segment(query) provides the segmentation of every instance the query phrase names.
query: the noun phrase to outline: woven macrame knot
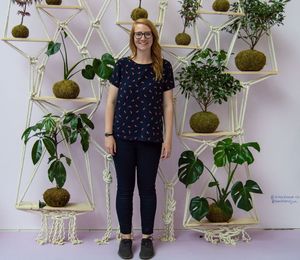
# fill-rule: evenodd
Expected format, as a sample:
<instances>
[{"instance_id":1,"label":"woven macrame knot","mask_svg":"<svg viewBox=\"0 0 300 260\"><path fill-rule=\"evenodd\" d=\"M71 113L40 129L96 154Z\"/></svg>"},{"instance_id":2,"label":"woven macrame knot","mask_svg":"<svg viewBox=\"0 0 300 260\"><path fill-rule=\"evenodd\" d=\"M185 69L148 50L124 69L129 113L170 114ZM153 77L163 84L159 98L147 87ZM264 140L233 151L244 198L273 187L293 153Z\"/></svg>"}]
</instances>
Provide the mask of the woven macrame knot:
<instances>
[{"instance_id":1,"label":"woven macrame knot","mask_svg":"<svg viewBox=\"0 0 300 260\"><path fill-rule=\"evenodd\" d=\"M109 170L108 169L104 169L103 172L103 178L104 182L109 183L113 182L112 181L112 176Z\"/></svg>"},{"instance_id":2,"label":"woven macrame knot","mask_svg":"<svg viewBox=\"0 0 300 260\"><path fill-rule=\"evenodd\" d=\"M86 46L84 45L80 46L78 46L78 49L81 55L87 55L88 54L88 50Z\"/></svg>"},{"instance_id":3,"label":"woven macrame knot","mask_svg":"<svg viewBox=\"0 0 300 260\"><path fill-rule=\"evenodd\" d=\"M35 57L29 57L30 64L32 65L37 63L38 59Z\"/></svg>"},{"instance_id":4,"label":"woven macrame knot","mask_svg":"<svg viewBox=\"0 0 300 260\"><path fill-rule=\"evenodd\" d=\"M92 22L92 27L97 28L101 27L100 26L100 20L94 20L96 21Z\"/></svg>"},{"instance_id":5,"label":"woven macrame knot","mask_svg":"<svg viewBox=\"0 0 300 260\"><path fill-rule=\"evenodd\" d=\"M106 160L110 161L114 160L113 159L111 154L107 154L106 156Z\"/></svg>"}]
</instances>

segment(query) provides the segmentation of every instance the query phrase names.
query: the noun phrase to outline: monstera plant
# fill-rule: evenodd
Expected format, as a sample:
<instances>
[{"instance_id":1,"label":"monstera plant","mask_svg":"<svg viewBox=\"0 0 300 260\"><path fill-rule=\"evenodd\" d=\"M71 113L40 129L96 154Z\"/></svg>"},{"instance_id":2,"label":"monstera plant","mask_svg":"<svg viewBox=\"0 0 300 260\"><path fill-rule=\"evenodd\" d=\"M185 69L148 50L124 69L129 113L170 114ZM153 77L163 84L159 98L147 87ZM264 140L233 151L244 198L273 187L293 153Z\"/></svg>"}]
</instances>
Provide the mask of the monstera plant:
<instances>
[{"instance_id":1,"label":"monstera plant","mask_svg":"<svg viewBox=\"0 0 300 260\"><path fill-rule=\"evenodd\" d=\"M180 181L187 186L199 181L205 170L210 176L210 181L207 187L216 189L216 197L201 197L197 196L191 199L189 209L192 217L198 221L199 221L205 217L211 222L226 222L230 220L233 214L233 208L229 199L229 195L238 208L249 212L253 207L251 193L261 194L262 190L256 182L250 179L243 183L239 180L234 182L234 176L237 175L238 166L245 164L249 165L254 162L254 158L250 150L251 148L260 151L260 147L258 143L254 142L245 143L241 144L233 142L232 138L228 138L218 142L213 149L214 163L217 168L224 168L226 175L226 183L222 188L217 176L219 173L214 175L208 167L199 159L195 155L193 151L184 151L181 155L178 164L179 165L178 176ZM213 202L209 204L208 199Z\"/></svg>"},{"instance_id":2,"label":"monstera plant","mask_svg":"<svg viewBox=\"0 0 300 260\"><path fill-rule=\"evenodd\" d=\"M27 9L28 6L32 4L33 4L33 0L11 0L12 2L16 4L22 8L22 10L20 10L16 13L22 16L21 21L22 22L18 25L13 27L12 31L12 35L17 38L27 38L29 35L29 29L24 24L23 26L24 17L26 16L30 16L30 14ZM39 3L43 0L34 0L35 3Z\"/></svg>"},{"instance_id":3,"label":"monstera plant","mask_svg":"<svg viewBox=\"0 0 300 260\"><path fill-rule=\"evenodd\" d=\"M196 20L199 16L199 15L198 11L200 6L200 2L197 0L182 0L184 1L179 1L181 4L181 8L179 12L180 15L184 22L183 31L183 32L176 35L175 40L176 44L179 45L189 45L191 41L191 36L187 33L186 32L186 28L191 27L196 21Z\"/></svg>"},{"instance_id":4,"label":"monstera plant","mask_svg":"<svg viewBox=\"0 0 300 260\"><path fill-rule=\"evenodd\" d=\"M255 49L256 46L263 36L268 34L271 28L276 25L279 26L283 24L284 19L285 5L291 0L271 0L267 1L261 0L241 0L240 3L236 2L232 4L231 12L238 12L239 4L245 15L238 20L226 27L225 30L231 33L235 33L238 29L240 23L241 26L237 37L247 44L249 48L238 53L235 58L235 62L238 69L242 71L258 71L262 70L266 63L266 57L264 53Z\"/></svg>"},{"instance_id":5,"label":"monstera plant","mask_svg":"<svg viewBox=\"0 0 300 260\"><path fill-rule=\"evenodd\" d=\"M224 50L218 51L213 51L209 48L196 52L192 58L190 64L182 68L178 75L177 79L182 93L188 98L191 96L195 98L202 111L193 114L190 120L190 126L194 132L201 133L211 133L215 131L219 124L219 120L216 114L215 114L207 110L209 106L214 103L222 104L222 102L226 102L228 98L232 96L242 89L240 81L235 79L232 75L224 72L226 68L225 65L227 54Z\"/></svg>"},{"instance_id":6,"label":"monstera plant","mask_svg":"<svg viewBox=\"0 0 300 260\"><path fill-rule=\"evenodd\" d=\"M58 98L73 99L79 95L80 89L79 85L75 81L71 80L74 75L81 71L82 76L87 79L90 80L94 79L95 75L99 76L100 78L104 80L108 79L111 75L115 64L115 60L110 54L106 53L102 55L101 59L93 58L85 58L80 60L71 67L69 66L68 59L67 50L65 42L65 39L68 35L63 29L60 33L63 48L63 52L61 49L61 43L52 41L48 43L48 48L46 54L49 56L56 54L58 52L60 52L62 59L63 63L64 73L63 71L64 80L57 82L53 85L53 91L54 95ZM92 65L86 65L85 68L74 71L80 63L87 60L93 60Z\"/></svg>"},{"instance_id":7,"label":"monstera plant","mask_svg":"<svg viewBox=\"0 0 300 260\"><path fill-rule=\"evenodd\" d=\"M69 167L71 164L71 159L59 151L64 141L69 144L75 143L80 136L81 141L80 141L83 152L86 152L89 148L89 139L90 135L87 129L94 129L94 125L86 114L77 114L70 112L61 117L50 114L45 115L42 119L35 124L26 128L22 135L23 140L26 146L29 140L36 139L32 147L31 154L32 161L35 166L43 157L42 155L45 148L49 156L48 159L48 177L51 183L56 182L56 187L48 189L44 192L43 197L47 205L54 207L62 207L66 205L70 198L69 192L65 189L63 187L66 181L66 173L65 162Z\"/></svg>"}]
</instances>

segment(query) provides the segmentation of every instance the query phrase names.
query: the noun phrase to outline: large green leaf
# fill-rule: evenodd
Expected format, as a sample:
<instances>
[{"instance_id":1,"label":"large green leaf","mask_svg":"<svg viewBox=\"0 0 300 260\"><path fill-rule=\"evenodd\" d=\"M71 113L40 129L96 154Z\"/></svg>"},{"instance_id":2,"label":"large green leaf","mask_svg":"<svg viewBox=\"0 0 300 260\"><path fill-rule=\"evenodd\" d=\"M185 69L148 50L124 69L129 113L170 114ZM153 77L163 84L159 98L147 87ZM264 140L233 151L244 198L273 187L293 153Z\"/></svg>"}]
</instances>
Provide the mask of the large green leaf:
<instances>
[{"instance_id":1,"label":"large green leaf","mask_svg":"<svg viewBox=\"0 0 300 260\"><path fill-rule=\"evenodd\" d=\"M31 155L34 166L40 159L42 154L42 142L39 138L34 144L32 148L32 150Z\"/></svg>"},{"instance_id":2,"label":"large green leaf","mask_svg":"<svg viewBox=\"0 0 300 260\"><path fill-rule=\"evenodd\" d=\"M21 137L21 139L25 139L24 140L25 145L26 145L29 139L29 136L32 130L32 127L27 127L29 128L26 128Z\"/></svg>"},{"instance_id":3,"label":"large green leaf","mask_svg":"<svg viewBox=\"0 0 300 260\"><path fill-rule=\"evenodd\" d=\"M61 43L55 43L52 41L50 41L48 45L48 47L46 53L49 56L53 55L59 51L61 46Z\"/></svg>"},{"instance_id":4,"label":"large green leaf","mask_svg":"<svg viewBox=\"0 0 300 260\"><path fill-rule=\"evenodd\" d=\"M66 170L62 162L61 161L57 161L57 164L55 166L55 178L54 176L57 186L60 188L62 188L66 180Z\"/></svg>"},{"instance_id":5,"label":"large green leaf","mask_svg":"<svg viewBox=\"0 0 300 260\"><path fill-rule=\"evenodd\" d=\"M42 139L45 146L47 150L50 155L50 157L54 156L56 152L56 147L55 140L51 138L48 136L44 136L44 138Z\"/></svg>"},{"instance_id":6,"label":"large green leaf","mask_svg":"<svg viewBox=\"0 0 300 260\"><path fill-rule=\"evenodd\" d=\"M87 114L79 114L79 115L84 123L89 127L89 128L94 129L94 125L92 121L88 118Z\"/></svg>"},{"instance_id":7,"label":"large green leaf","mask_svg":"<svg viewBox=\"0 0 300 260\"><path fill-rule=\"evenodd\" d=\"M68 143L70 142L71 128L67 126L63 125L62 128L63 134L65 138Z\"/></svg>"},{"instance_id":8,"label":"large green leaf","mask_svg":"<svg viewBox=\"0 0 300 260\"><path fill-rule=\"evenodd\" d=\"M231 204L229 200L226 200L224 204L224 202L222 203L218 202L217 204L222 210L226 215L231 217L233 213L233 209Z\"/></svg>"},{"instance_id":9,"label":"large green leaf","mask_svg":"<svg viewBox=\"0 0 300 260\"><path fill-rule=\"evenodd\" d=\"M207 199L202 197L197 196L197 197L192 198L190 203L189 210L193 218L199 221L207 215L209 211L209 205Z\"/></svg>"},{"instance_id":10,"label":"large green leaf","mask_svg":"<svg viewBox=\"0 0 300 260\"><path fill-rule=\"evenodd\" d=\"M51 163L49 168L48 169L48 179L49 179L52 184L53 182L55 177L56 171L57 166L56 166L58 161L56 157L56 160Z\"/></svg>"},{"instance_id":11,"label":"large green leaf","mask_svg":"<svg viewBox=\"0 0 300 260\"><path fill-rule=\"evenodd\" d=\"M68 113L64 116L64 118L63 123L66 124L70 123L73 118L77 116L73 113L71 112L70 112Z\"/></svg>"},{"instance_id":12,"label":"large green leaf","mask_svg":"<svg viewBox=\"0 0 300 260\"><path fill-rule=\"evenodd\" d=\"M90 136L87 130L83 128L80 132L81 140L81 145L84 152L86 152L89 148L89 136Z\"/></svg>"},{"instance_id":13,"label":"large green leaf","mask_svg":"<svg viewBox=\"0 0 300 260\"><path fill-rule=\"evenodd\" d=\"M182 153L179 159L178 164L179 168L178 173L179 180L187 186L195 182L196 182L203 172L204 166L202 161L201 161L196 157L195 156L193 151L191 151L187 150Z\"/></svg>"},{"instance_id":14,"label":"large green leaf","mask_svg":"<svg viewBox=\"0 0 300 260\"><path fill-rule=\"evenodd\" d=\"M231 195L233 200L237 206L237 207L246 211L248 211L252 209L252 198L250 193L262 193L262 192L259 186L256 182L251 180L247 180L246 185L244 186L241 181L236 182L232 187L231 191Z\"/></svg>"}]
</instances>

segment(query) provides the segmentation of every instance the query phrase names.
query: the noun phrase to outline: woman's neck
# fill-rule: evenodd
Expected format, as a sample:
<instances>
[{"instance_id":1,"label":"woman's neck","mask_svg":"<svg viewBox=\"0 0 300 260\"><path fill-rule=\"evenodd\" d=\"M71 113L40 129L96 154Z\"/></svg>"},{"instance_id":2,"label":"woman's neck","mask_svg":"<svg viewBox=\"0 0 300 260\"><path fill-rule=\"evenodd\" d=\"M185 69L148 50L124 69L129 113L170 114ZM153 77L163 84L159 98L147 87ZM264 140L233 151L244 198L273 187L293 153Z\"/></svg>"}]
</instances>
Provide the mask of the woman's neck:
<instances>
[{"instance_id":1,"label":"woman's neck","mask_svg":"<svg viewBox=\"0 0 300 260\"><path fill-rule=\"evenodd\" d=\"M136 56L132 59L137 63L142 64L147 64L152 63L152 59L150 51L149 53L142 53L138 52Z\"/></svg>"}]
</instances>

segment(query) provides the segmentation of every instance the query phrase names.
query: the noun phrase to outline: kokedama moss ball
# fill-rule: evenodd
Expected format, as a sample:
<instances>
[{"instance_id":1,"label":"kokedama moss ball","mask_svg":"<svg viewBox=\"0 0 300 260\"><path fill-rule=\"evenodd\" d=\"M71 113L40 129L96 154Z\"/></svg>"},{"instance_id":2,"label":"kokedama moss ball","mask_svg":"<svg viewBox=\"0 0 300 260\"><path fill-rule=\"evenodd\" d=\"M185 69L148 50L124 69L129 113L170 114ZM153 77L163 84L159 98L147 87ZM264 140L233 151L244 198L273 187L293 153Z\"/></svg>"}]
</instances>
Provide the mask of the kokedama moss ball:
<instances>
[{"instance_id":1,"label":"kokedama moss ball","mask_svg":"<svg viewBox=\"0 0 300 260\"><path fill-rule=\"evenodd\" d=\"M21 25L18 25L14 27L13 27L12 31L12 35L16 38L27 38L29 35L29 30L26 26L19 24Z\"/></svg>"},{"instance_id":2,"label":"kokedama moss ball","mask_svg":"<svg viewBox=\"0 0 300 260\"><path fill-rule=\"evenodd\" d=\"M71 80L61 80L63 81L56 82L53 86L53 92L55 96L55 97L59 98L70 99L75 99L79 95L80 89L77 83Z\"/></svg>"},{"instance_id":3,"label":"kokedama moss ball","mask_svg":"<svg viewBox=\"0 0 300 260\"><path fill-rule=\"evenodd\" d=\"M142 8L135 8L131 13L131 17L133 21L134 19L134 21L139 19L142 18L148 18L148 14L147 10L146 10Z\"/></svg>"},{"instance_id":4,"label":"kokedama moss ball","mask_svg":"<svg viewBox=\"0 0 300 260\"><path fill-rule=\"evenodd\" d=\"M212 6L213 10L219 12L227 12L229 10L230 6L230 4L228 0L218 0L214 1L214 2Z\"/></svg>"},{"instance_id":5,"label":"kokedama moss ball","mask_svg":"<svg viewBox=\"0 0 300 260\"><path fill-rule=\"evenodd\" d=\"M175 37L175 41L177 45L189 45L191 41L191 38L189 34L185 33L180 33Z\"/></svg>"},{"instance_id":6,"label":"kokedama moss ball","mask_svg":"<svg viewBox=\"0 0 300 260\"><path fill-rule=\"evenodd\" d=\"M62 1L63 0L46 0L46 3L49 5L61 5Z\"/></svg>"},{"instance_id":7,"label":"kokedama moss ball","mask_svg":"<svg viewBox=\"0 0 300 260\"><path fill-rule=\"evenodd\" d=\"M63 207L68 203L70 199L70 195L68 191L66 189L62 188L52 188L48 189L44 192L43 197L44 200L47 205L53 207Z\"/></svg>"},{"instance_id":8,"label":"kokedama moss ball","mask_svg":"<svg viewBox=\"0 0 300 260\"><path fill-rule=\"evenodd\" d=\"M214 203L209 206L209 212L206 216L207 219L211 222L227 222L231 219L232 215L232 214L229 215L224 212L216 203Z\"/></svg>"},{"instance_id":9,"label":"kokedama moss ball","mask_svg":"<svg viewBox=\"0 0 300 260\"><path fill-rule=\"evenodd\" d=\"M198 112L194 114L193 114L190 119L190 126L194 132L199 133L213 133L217 128L219 124L219 120L217 116L214 113L210 112Z\"/></svg>"},{"instance_id":10,"label":"kokedama moss ball","mask_svg":"<svg viewBox=\"0 0 300 260\"><path fill-rule=\"evenodd\" d=\"M246 50L239 52L235 58L235 63L238 69L242 71L259 71L265 66L266 62L266 58L265 54L259 51L248 49L250 50Z\"/></svg>"}]
</instances>

